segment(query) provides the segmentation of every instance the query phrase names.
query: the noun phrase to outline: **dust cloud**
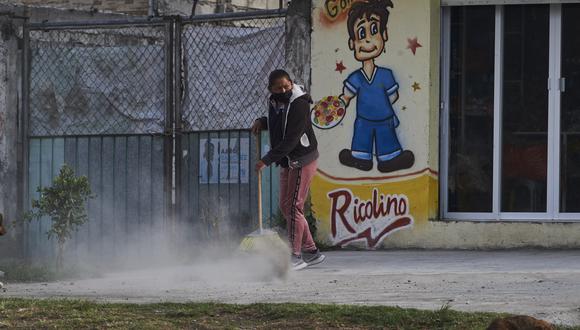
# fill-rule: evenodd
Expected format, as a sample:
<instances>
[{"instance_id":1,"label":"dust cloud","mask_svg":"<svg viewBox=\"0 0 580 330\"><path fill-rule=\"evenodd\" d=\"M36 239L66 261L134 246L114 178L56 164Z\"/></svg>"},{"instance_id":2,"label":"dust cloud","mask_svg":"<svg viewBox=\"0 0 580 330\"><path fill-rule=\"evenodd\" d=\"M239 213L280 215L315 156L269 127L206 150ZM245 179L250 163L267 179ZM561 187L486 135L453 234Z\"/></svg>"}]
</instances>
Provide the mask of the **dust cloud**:
<instances>
[{"instance_id":1,"label":"dust cloud","mask_svg":"<svg viewBox=\"0 0 580 330\"><path fill-rule=\"evenodd\" d=\"M102 243L83 238L85 228L81 229L76 238L65 246L64 270L71 270L71 276L65 276L66 281L79 282L84 279L96 279L103 278L122 281L129 288L136 292L154 287L158 289L177 289L193 283L201 283L212 285L282 281L286 279L290 262L290 251L286 242L280 240L280 244L273 244L267 240L255 240L254 248L250 251L242 251L238 246L246 233L232 218L226 205L222 205L210 215L202 214L203 218L193 224L185 222L172 222L165 219L157 219L148 225L135 226L129 230L123 228L119 230L103 229Z\"/></svg>"}]
</instances>

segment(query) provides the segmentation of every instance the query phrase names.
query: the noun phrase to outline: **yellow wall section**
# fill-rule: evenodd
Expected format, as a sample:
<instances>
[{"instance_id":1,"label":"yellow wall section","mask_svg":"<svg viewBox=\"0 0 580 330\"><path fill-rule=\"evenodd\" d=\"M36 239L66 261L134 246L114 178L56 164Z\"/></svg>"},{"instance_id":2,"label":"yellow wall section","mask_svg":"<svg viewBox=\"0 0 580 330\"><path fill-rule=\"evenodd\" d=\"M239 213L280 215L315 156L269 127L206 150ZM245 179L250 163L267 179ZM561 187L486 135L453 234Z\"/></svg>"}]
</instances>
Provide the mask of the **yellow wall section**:
<instances>
[{"instance_id":1,"label":"yellow wall section","mask_svg":"<svg viewBox=\"0 0 580 330\"><path fill-rule=\"evenodd\" d=\"M384 195L394 194L407 196L409 203L409 213L412 219L412 224L403 229L419 229L427 225L428 218L437 212L437 203L429 195L430 187L437 187L437 179L428 170L411 178L398 181L373 182L369 181L346 182L332 179L321 173L317 173L314 179L311 192L314 214L319 223L318 239L328 244L336 244L341 241L341 237L334 237L331 232L333 209L336 213L336 206L334 209L328 193L339 190L349 190L354 195L365 201L372 200L373 189ZM394 219L369 219L364 222L382 222L375 227L381 229L392 223ZM349 223L354 225L354 200L349 203L352 207L347 211ZM368 246L366 239L361 239L357 242L372 249L377 246ZM336 215L335 219L337 227L341 227L341 222ZM383 239L393 232L389 232ZM339 207L343 204L341 199ZM380 237L371 237L380 239Z\"/></svg>"}]
</instances>

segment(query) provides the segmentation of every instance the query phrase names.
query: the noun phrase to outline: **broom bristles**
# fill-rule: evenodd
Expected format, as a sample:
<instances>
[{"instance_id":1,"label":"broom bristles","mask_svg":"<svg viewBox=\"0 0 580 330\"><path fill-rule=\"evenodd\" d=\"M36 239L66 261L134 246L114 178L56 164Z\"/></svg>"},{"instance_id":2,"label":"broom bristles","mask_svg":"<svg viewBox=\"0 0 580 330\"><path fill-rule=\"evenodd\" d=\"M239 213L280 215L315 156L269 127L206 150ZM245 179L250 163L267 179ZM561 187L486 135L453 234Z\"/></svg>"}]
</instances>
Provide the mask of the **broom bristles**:
<instances>
[{"instance_id":1,"label":"broom bristles","mask_svg":"<svg viewBox=\"0 0 580 330\"><path fill-rule=\"evenodd\" d=\"M278 278L285 279L290 267L290 260L291 252L288 245L276 232L270 231L258 231L248 235L241 242L238 250L242 255L255 257L263 261L265 266L269 268L268 276L273 275Z\"/></svg>"},{"instance_id":2,"label":"broom bristles","mask_svg":"<svg viewBox=\"0 0 580 330\"><path fill-rule=\"evenodd\" d=\"M239 250L244 251L251 251L255 249L257 245L260 245L260 248L263 248L264 245L273 246L279 246L277 245L285 246L285 242L276 234L268 234L266 235L249 235L245 237L240 244Z\"/></svg>"}]
</instances>

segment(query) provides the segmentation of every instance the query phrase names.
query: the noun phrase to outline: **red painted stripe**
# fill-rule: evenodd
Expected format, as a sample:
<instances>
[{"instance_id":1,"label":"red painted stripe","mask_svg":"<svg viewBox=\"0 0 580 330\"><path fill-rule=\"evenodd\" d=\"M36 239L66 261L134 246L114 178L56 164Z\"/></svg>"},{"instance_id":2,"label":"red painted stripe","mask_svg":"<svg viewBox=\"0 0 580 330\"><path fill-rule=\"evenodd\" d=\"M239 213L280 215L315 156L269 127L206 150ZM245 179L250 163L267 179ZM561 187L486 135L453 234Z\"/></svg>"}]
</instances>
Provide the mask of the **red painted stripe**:
<instances>
[{"instance_id":1,"label":"red painted stripe","mask_svg":"<svg viewBox=\"0 0 580 330\"><path fill-rule=\"evenodd\" d=\"M413 176L427 172L428 172L434 175L438 175L438 172L433 170L429 168L425 168L425 169L415 172L402 175L387 176L381 177L366 177L350 178L346 178L336 177L329 174L320 169L317 169L318 172L324 176L331 179L341 181L355 181L368 180L377 181L391 179Z\"/></svg>"},{"instance_id":2,"label":"red painted stripe","mask_svg":"<svg viewBox=\"0 0 580 330\"><path fill-rule=\"evenodd\" d=\"M354 237L342 240L337 245L341 247L353 241L359 240L364 238L367 242L367 246L373 248L378 244L384 236L395 230L408 226L412 224L412 220L408 217L404 217L395 221L387 227L378 235L376 237L372 237L372 233L370 228L368 228Z\"/></svg>"}]
</instances>

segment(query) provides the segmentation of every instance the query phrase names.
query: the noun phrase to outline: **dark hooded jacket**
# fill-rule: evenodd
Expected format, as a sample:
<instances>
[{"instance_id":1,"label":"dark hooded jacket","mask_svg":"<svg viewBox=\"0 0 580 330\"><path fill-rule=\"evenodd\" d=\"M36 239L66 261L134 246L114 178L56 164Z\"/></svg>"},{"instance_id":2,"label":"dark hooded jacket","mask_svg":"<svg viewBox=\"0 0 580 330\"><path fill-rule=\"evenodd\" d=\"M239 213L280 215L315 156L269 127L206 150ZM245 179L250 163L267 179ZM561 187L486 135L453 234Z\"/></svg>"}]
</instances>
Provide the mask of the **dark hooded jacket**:
<instances>
[{"instance_id":1,"label":"dark hooded jacket","mask_svg":"<svg viewBox=\"0 0 580 330\"><path fill-rule=\"evenodd\" d=\"M284 168L298 168L309 164L318 158L317 142L310 118L310 105L312 101L311 97L305 92L301 86L294 84L289 104L279 104L270 97L268 117L263 117L259 119L261 122L261 127L269 131L270 143L271 150L261 159L268 166L274 163Z\"/></svg>"}]
</instances>

